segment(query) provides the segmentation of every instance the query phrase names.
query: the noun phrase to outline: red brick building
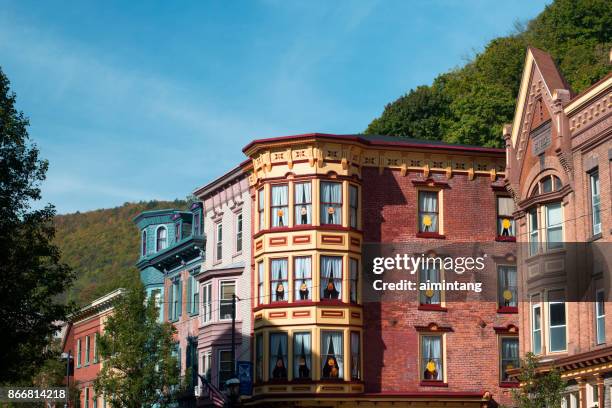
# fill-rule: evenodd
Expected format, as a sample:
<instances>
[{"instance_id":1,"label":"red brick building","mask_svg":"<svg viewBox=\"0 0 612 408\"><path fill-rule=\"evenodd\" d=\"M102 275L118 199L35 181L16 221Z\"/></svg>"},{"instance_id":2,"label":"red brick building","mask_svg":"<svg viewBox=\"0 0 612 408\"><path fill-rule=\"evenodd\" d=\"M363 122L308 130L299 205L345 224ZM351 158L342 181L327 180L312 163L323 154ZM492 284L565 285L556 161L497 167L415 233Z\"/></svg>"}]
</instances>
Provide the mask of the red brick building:
<instances>
[{"instance_id":1,"label":"red brick building","mask_svg":"<svg viewBox=\"0 0 612 408\"><path fill-rule=\"evenodd\" d=\"M280 404L337 406L348 403L363 406L409 403L413 406L493 406L498 402L510 403L509 388L517 386L507 378L506 369L518 365L518 342L513 204L503 185L505 162L503 150L373 136L308 134L252 141L244 150L254 163L250 181L253 191L253 298L255 387L250 403L265 406ZM372 294L373 277L370 253L372 249L383 252L424 251L429 255L488 255L485 290L456 300L450 292L425 290L398 297ZM420 268L417 280L439 282L454 276L452 270ZM456 280L471 280L473 275L466 274Z\"/></svg>"},{"instance_id":2,"label":"red brick building","mask_svg":"<svg viewBox=\"0 0 612 408\"><path fill-rule=\"evenodd\" d=\"M113 303L122 293L123 289L117 289L85 306L68 318L69 322L62 341L62 351L66 353L70 352L74 365L74 375L69 378L70 384L75 384L80 390L80 400L79 404L81 408L106 408L106 403L104 397L95 395L92 383L101 369L101 362L98 357L97 348L98 337L103 333L105 320L113 312Z\"/></svg>"},{"instance_id":3,"label":"red brick building","mask_svg":"<svg viewBox=\"0 0 612 408\"><path fill-rule=\"evenodd\" d=\"M611 283L609 273L612 255L610 248L612 219L610 212L611 199L612 119L612 75L608 75L580 94L573 94L549 54L531 47L527 52L518 101L513 124L503 127L507 150L507 187L516 202L516 218L519 256L520 342L521 354L532 352L540 358L544 369L555 365L562 370L562 378L568 382L564 404L569 408L609 407L612 370L609 363L612 359L612 327L606 312L609 306Z\"/></svg>"}]
</instances>

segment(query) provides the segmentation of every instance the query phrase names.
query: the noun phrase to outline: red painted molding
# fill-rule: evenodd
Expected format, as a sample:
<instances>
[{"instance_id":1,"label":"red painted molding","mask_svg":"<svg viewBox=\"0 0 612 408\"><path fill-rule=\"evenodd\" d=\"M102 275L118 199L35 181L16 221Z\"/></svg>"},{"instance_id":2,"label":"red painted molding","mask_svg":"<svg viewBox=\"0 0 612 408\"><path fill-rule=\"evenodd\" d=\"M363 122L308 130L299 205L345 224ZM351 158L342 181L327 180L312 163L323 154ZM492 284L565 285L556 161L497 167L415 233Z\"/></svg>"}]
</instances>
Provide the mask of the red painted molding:
<instances>
[{"instance_id":1,"label":"red painted molding","mask_svg":"<svg viewBox=\"0 0 612 408\"><path fill-rule=\"evenodd\" d=\"M269 229L261 230L254 234L253 239L258 239L261 235L265 234L282 232L301 231L311 230L320 231L336 231L355 232L360 234L364 233L362 231L354 228L349 227L345 227L341 225L329 224L325 224L320 226L306 225L298 225L291 227L278 227Z\"/></svg>"},{"instance_id":2,"label":"red painted molding","mask_svg":"<svg viewBox=\"0 0 612 408\"><path fill-rule=\"evenodd\" d=\"M446 239L446 236L438 233L432 232L418 232L415 237L420 238L439 239Z\"/></svg>"},{"instance_id":3,"label":"red painted molding","mask_svg":"<svg viewBox=\"0 0 612 408\"><path fill-rule=\"evenodd\" d=\"M504 327L502 326L494 327L495 332L498 334L507 334L518 335L519 331L519 329L516 325L510 324L508 324L508 325Z\"/></svg>"},{"instance_id":4,"label":"red painted molding","mask_svg":"<svg viewBox=\"0 0 612 408\"><path fill-rule=\"evenodd\" d=\"M436 304L420 304L417 309L423 311L433 311L446 312L449 310L446 308Z\"/></svg>"},{"instance_id":5,"label":"red painted molding","mask_svg":"<svg viewBox=\"0 0 612 408\"><path fill-rule=\"evenodd\" d=\"M516 242L516 237L510 236L496 236L495 240L498 242Z\"/></svg>"},{"instance_id":6,"label":"red painted molding","mask_svg":"<svg viewBox=\"0 0 612 408\"><path fill-rule=\"evenodd\" d=\"M497 313L500 314L518 314L518 307L504 306L502 306L497 309Z\"/></svg>"},{"instance_id":7,"label":"red painted molding","mask_svg":"<svg viewBox=\"0 0 612 408\"><path fill-rule=\"evenodd\" d=\"M440 180L436 180L432 178L428 178L424 180L414 179L410 181L416 186L441 187L439 188L450 188L449 183L446 181Z\"/></svg>"},{"instance_id":8,"label":"red painted molding","mask_svg":"<svg viewBox=\"0 0 612 408\"><path fill-rule=\"evenodd\" d=\"M519 382L500 382L499 386L501 387L499 388L519 388L520 384Z\"/></svg>"},{"instance_id":9,"label":"red painted molding","mask_svg":"<svg viewBox=\"0 0 612 408\"><path fill-rule=\"evenodd\" d=\"M416 331L419 332L429 332L433 333L438 332L453 332L454 330L449 326L441 326L433 322L432 322L425 326L415 326Z\"/></svg>"},{"instance_id":10,"label":"red painted molding","mask_svg":"<svg viewBox=\"0 0 612 408\"><path fill-rule=\"evenodd\" d=\"M421 380L419 384L420 386L437 387L448 387L448 383L445 383L441 380Z\"/></svg>"}]
</instances>

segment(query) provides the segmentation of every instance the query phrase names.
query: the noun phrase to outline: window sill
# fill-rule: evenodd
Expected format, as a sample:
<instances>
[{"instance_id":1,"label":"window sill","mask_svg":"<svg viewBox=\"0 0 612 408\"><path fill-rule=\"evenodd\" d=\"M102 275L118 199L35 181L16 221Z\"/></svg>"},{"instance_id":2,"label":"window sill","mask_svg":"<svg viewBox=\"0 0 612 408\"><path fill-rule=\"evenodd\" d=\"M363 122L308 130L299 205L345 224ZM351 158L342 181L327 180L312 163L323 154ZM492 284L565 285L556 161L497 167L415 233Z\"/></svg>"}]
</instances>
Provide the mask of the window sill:
<instances>
[{"instance_id":1,"label":"window sill","mask_svg":"<svg viewBox=\"0 0 612 408\"><path fill-rule=\"evenodd\" d=\"M518 314L518 307L506 306L500 306L499 308L498 306L497 313L500 314Z\"/></svg>"},{"instance_id":2,"label":"window sill","mask_svg":"<svg viewBox=\"0 0 612 408\"><path fill-rule=\"evenodd\" d=\"M448 387L448 384L441 380L421 380L419 384L420 386L435 387Z\"/></svg>"},{"instance_id":3,"label":"window sill","mask_svg":"<svg viewBox=\"0 0 612 408\"><path fill-rule=\"evenodd\" d=\"M500 388L518 388L520 387L520 383L519 382L509 381L503 381L499 383Z\"/></svg>"},{"instance_id":4,"label":"window sill","mask_svg":"<svg viewBox=\"0 0 612 408\"><path fill-rule=\"evenodd\" d=\"M495 241L500 242L516 242L516 237L512 236L497 236L495 240Z\"/></svg>"},{"instance_id":5,"label":"window sill","mask_svg":"<svg viewBox=\"0 0 612 408\"><path fill-rule=\"evenodd\" d=\"M596 234L587 239L587 242L591 242L596 241L602 238L602 233L597 233L599 234Z\"/></svg>"},{"instance_id":6,"label":"window sill","mask_svg":"<svg viewBox=\"0 0 612 408\"><path fill-rule=\"evenodd\" d=\"M448 310L447 308L440 305L434 304L420 304L417 309L417 310L424 311L430 311L447 312Z\"/></svg>"},{"instance_id":7,"label":"window sill","mask_svg":"<svg viewBox=\"0 0 612 408\"><path fill-rule=\"evenodd\" d=\"M446 236L438 233L436 232L418 232L416 235L417 238L437 239L446 239Z\"/></svg>"},{"instance_id":8,"label":"window sill","mask_svg":"<svg viewBox=\"0 0 612 408\"><path fill-rule=\"evenodd\" d=\"M232 258L238 257L238 256L242 255L242 250L235 252L232 256Z\"/></svg>"}]
</instances>

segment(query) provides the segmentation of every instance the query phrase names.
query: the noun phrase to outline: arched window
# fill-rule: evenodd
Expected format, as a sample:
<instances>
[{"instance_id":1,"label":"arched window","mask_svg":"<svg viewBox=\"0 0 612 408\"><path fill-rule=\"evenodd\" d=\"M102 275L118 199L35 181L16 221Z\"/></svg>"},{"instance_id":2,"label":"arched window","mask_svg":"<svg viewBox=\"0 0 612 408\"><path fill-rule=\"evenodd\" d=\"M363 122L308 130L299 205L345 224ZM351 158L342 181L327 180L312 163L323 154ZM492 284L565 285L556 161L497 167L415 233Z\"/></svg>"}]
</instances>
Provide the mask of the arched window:
<instances>
[{"instance_id":1,"label":"arched window","mask_svg":"<svg viewBox=\"0 0 612 408\"><path fill-rule=\"evenodd\" d=\"M167 230L165 227L161 227L157 229L157 231L156 250L159 251L165 249L167 246Z\"/></svg>"},{"instance_id":2,"label":"arched window","mask_svg":"<svg viewBox=\"0 0 612 408\"><path fill-rule=\"evenodd\" d=\"M146 230L143 230L142 233L142 256L146 256L147 250L147 235Z\"/></svg>"},{"instance_id":3,"label":"arched window","mask_svg":"<svg viewBox=\"0 0 612 408\"><path fill-rule=\"evenodd\" d=\"M553 175L549 175L544 177L538 181L531 192L530 197L534 197L539 195L544 194L550 193L554 191L559 191L562 187L562 183L558 176Z\"/></svg>"}]
</instances>

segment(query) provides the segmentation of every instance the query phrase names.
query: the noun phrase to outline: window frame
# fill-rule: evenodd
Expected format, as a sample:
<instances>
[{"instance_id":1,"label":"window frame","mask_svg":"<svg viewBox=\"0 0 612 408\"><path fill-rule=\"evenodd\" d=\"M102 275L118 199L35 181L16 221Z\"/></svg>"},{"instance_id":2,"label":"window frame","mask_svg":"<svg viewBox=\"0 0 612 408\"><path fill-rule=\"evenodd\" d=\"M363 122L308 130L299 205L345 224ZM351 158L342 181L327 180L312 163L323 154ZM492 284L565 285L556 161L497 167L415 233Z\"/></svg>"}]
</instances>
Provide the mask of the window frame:
<instances>
[{"instance_id":1,"label":"window frame","mask_svg":"<svg viewBox=\"0 0 612 408\"><path fill-rule=\"evenodd\" d=\"M289 366L290 362L289 357L290 357L289 350L289 333L286 331L281 331L278 330L274 331L270 331L268 335L268 373L268 377L269 381L287 381L289 378ZM283 362L285 365L286 374L285 378L281 378L277 379L273 378L273 369L272 362L273 358L276 358L276 351L272 350L273 345L272 338L274 336L283 336L285 339L285 344L286 348L283 355Z\"/></svg>"},{"instance_id":2,"label":"window frame","mask_svg":"<svg viewBox=\"0 0 612 408\"><path fill-rule=\"evenodd\" d=\"M518 352L519 340L518 336L501 335L503 336L499 336L499 380L501 384L514 384L518 385L518 382L509 378L504 378L505 373L504 366L504 361L509 361L509 359L504 359L503 350L503 345L505 340L511 340L516 342L517 346L517 352L519 353L514 361L517 363L513 368L520 368L520 352Z\"/></svg>"},{"instance_id":3,"label":"window frame","mask_svg":"<svg viewBox=\"0 0 612 408\"><path fill-rule=\"evenodd\" d=\"M445 333L425 332L419 332L419 348L418 352L419 362L419 378L421 382L425 384L430 383L437 383L446 384L446 369L445 365L446 361L445 354L446 350L445 343ZM440 361L439 365L442 371L442 372L438 374L439 379L426 379L424 374L426 367L427 363L423 364L425 358L423 351L423 337L436 337L440 339Z\"/></svg>"},{"instance_id":4,"label":"window frame","mask_svg":"<svg viewBox=\"0 0 612 408\"><path fill-rule=\"evenodd\" d=\"M276 257L269 259L269 269L268 273L269 281L269 304L278 303L287 303L290 297L289 288L289 257ZM278 279L274 277L274 272L273 264L277 261L284 261L285 267L285 271L284 275L287 276L283 279ZM284 295L283 300L277 300L275 295L277 291L274 289L274 285L279 283L283 283L283 289Z\"/></svg>"},{"instance_id":5,"label":"window frame","mask_svg":"<svg viewBox=\"0 0 612 408\"><path fill-rule=\"evenodd\" d=\"M321 329L319 338L320 344L319 360L320 368L320 379L326 381L332 381L336 380L341 381L345 380L344 372L346 365L346 351L344 350L345 334L344 330L326 329ZM334 357L338 363L338 357L340 357L342 365L338 364L339 373L338 378L326 377L323 374L324 359L327 359L327 345L323 344L324 342L324 333L331 333L340 334L341 338L340 344L341 348L340 352L334 349Z\"/></svg>"},{"instance_id":6,"label":"window frame","mask_svg":"<svg viewBox=\"0 0 612 408\"><path fill-rule=\"evenodd\" d=\"M343 218L344 218L342 214L344 206L344 201L343 182L339 181L321 180L319 183L319 223L323 226L336 225L343 226ZM340 194L340 201L338 202L328 201L330 202L323 201L323 196L322 191L325 184L331 184L339 186ZM329 208L334 208L334 214L337 214L338 218L338 222L332 223L326 222L328 221L323 222L323 221L329 219L323 215L328 214ZM323 208L327 208L326 212Z\"/></svg>"},{"instance_id":7,"label":"window frame","mask_svg":"<svg viewBox=\"0 0 612 408\"><path fill-rule=\"evenodd\" d=\"M359 292L360 262L359 259L353 257L349 257L349 302L354 304L358 304L360 299ZM355 265L355 271L353 271L353 265ZM353 272L355 272L355 276L353 276Z\"/></svg>"},{"instance_id":8,"label":"window frame","mask_svg":"<svg viewBox=\"0 0 612 408\"><path fill-rule=\"evenodd\" d=\"M168 248L168 229L165 225L161 225L156 228L156 232L155 236L156 240L156 246L155 244L156 252L164 251L163 250L167 248ZM160 232L163 230L165 234L165 237L163 238L160 237ZM161 241L162 245L159 245Z\"/></svg>"},{"instance_id":9,"label":"window frame","mask_svg":"<svg viewBox=\"0 0 612 408\"><path fill-rule=\"evenodd\" d=\"M197 236L201 235L201 213L199 209L193 213L193 221L192 235Z\"/></svg>"},{"instance_id":10,"label":"window frame","mask_svg":"<svg viewBox=\"0 0 612 408\"><path fill-rule=\"evenodd\" d=\"M335 254L329 254L323 253L319 255L319 271L318 275L319 281L319 301L326 302L343 302L344 297L345 295L343 286L344 280L344 256ZM339 278L333 278L334 282L339 281L339 287L334 287L339 293L337 299L328 299L322 296L322 291L324 291L322 281L329 278L324 278L322 267L323 262L323 258L338 258L341 260L340 265L340 274Z\"/></svg>"},{"instance_id":11,"label":"window frame","mask_svg":"<svg viewBox=\"0 0 612 408\"><path fill-rule=\"evenodd\" d=\"M536 355L541 355L543 352L543 323L542 304L538 298L535 303L532 299L530 308L531 336L531 352ZM535 351L535 344L536 334L539 340L539 350ZM537 308L539 315L538 324L538 328L536 328L536 323L535 312Z\"/></svg>"},{"instance_id":12,"label":"window frame","mask_svg":"<svg viewBox=\"0 0 612 408\"><path fill-rule=\"evenodd\" d=\"M141 256L144 257L147 255L147 230L145 227L141 232Z\"/></svg>"},{"instance_id":13,"label":"window frame","mask_svg":"<svg viewBox=\"0 0 612 408\"><path fill-rule=\"evenodd\" d=\"M537 255L540 251L540 244L539 217L539 210L536 206L528 211L528 224L529 228L528 232L529 242L529 255L532 256Z\"/></svg>"},{"instance_id":14,"label":"window frame","mask_svg":"<svg viewBox=\"0 0 612 408\"><path fill-rule=\"evenodd\" d=\"M201 319L202 323L208 323L212 321L212 286L213 286L212 282L207 282L202 285L202 317Z\"/></svg>"},{"instance_id":15,"label":"window frame","mask_svg":"<svg viewBox=\"0 0 612 408\"><path fill-rule=\"evenodd\" d=\"M439 299L437 303L423 303L421 298L427 298L426 293L419 288L418 293L419 308L424 309L436 309L445 310L445 290L434 291L433 296L429 299L433 299L436 295L436 291ZM417 280L418 278L418 284L425 282L422 278L421 274L424 269L430 270L434 270L438 272L438 280L435 282L429 281L432 283L441 283L445 279L444 272L443 268L423 268L422 264L418 271ZM436 266L435 263L434 261L434 266Z\"/></svg>"},{"instance_id":16,"label":"window frame","mask_svg":"<svg viewBox=\"0 0 612 408\"><path fill-rule=\"evenodd\" d=\"M228 301L231 308L232 299L224 299L222 295L223 293L223 287L227 285L233 285L234 289L233 295L237 294L236 293L236 279L226 280L219 281L219 292L218 305L219 303L218 309L219 313L218 314L219 321L227 321L232 319L231 312L229 318L222 318L222 310L224 306L227 307L227 303ZM221 303L226 302L225 305ZM237 314L237 309L236 313Z\"/></svg>"},{"instance_id":17,"label":"window frame","mask_svg":"<svg viewBox=\"0 0 612 408\"><path fill-rule=\"evenodd\" d=\"M270 199L269 203L270 211L269 223L270 229L286 228L291 226L290 224L289 207L290 209L289 194L289 183L277 183L275 184L271 184L270 189ZM286 198L287 202L284 204L274 205L273 200L274 190L278 188L284 188L286 191ZM278 214L277 211L283 211L283 215L281 216L283 221L283 225L274 226L274 220L275 214Z\"/></svg>"},{"instance_id":18,"label":"window frame","mask_svg":"<svg viewBox=\"0 0 612 408\"><path fill-rule=\"evenodd\" d=\"M500 200L507 199L511 201L514 209L514 202L511 196L503 195L496 195L496 236L498 240L505 241L516 241L516 223L512 215L513 214L504 215L500 214ZM500 233L500 226L503 226L503 221L508 218L510 222L510 227L511 233L508 235L503 235L503 233Z\"/></svg>"},{"instance_id":19,"label":"window frame","mask_svg":"<svg viewBox=\"0 0 612 408\"><path fill-rule=\"evenodd\" d=\"M567 331L568 327L567 314L567 305L565 300L552 300L548 299L547 304L547 328L548 336L547 340L548 352L552 354L557 353L566 353L568 349L568 340ZM564 324L560 325L552 325L551 315L552 315L551 311L552 305L563 304ZM551 345L553 340L553 329L561 328L565 328L563 329L565 341L563 349L553 350ZM551 292L549 291L549 297Z\"/></svg>"},{"instance_id":20,"label":"window frame","mask_svg":"<svg viewBox=\"0 0 612 408\"><path fill-rule=\"evenodd\" d=\"M314 285L313 268L313 255L296 255L292 257L292 269L293 289L292 298L291 298L293 302L308 302L313 300ZM298 278L297 273L296 260L306 258L310 259L310 268L308 276L304 278ZM307 299L300 299L297 295L298 288L302 285L298 284L298 280L310 281L310 284L308 285L309 291Z\"/></svg>"},{"instance_id":21,"label":"window frame","mask_svg":"<svg viewBox=\"0 0 612 408\"><path fill-rule=\"evenodd\" d=\"M265 226L265 191L264 187L261 187L261 188L257 190L258 198L257 206L258 216L258 231L260 231L264 230Z\"/></svg>"},{"instance_id":22,"label":"window frame","mask_svg":"<svg viewBox=\"0 0 612 408\"><path fill-rule=\"evenodd\" d=\"M233 361L231 360L232 350L230 349L219 349L217 353L218 358L217 363L217 385L220 390L225 390L225 381L230 380L233 370ZM225 363L227 364L228 360L223 360L222 357L223 353L229 353L229 360L230 368L228 376L226 380L222 382L222 371L226 372L229 370L222 370L222 364Z\"/></svg>"},{"instance_id":23,"label":"window frame","mask_svg":"<svg viewBox=\"0 0 612 408\"><path fill-rule=\"evenodd\" d=\"M546 247L547 251L563 248L564 244L564 214L563 203L559 201L559 202L548 203L542 205L542 213L545 217L545 222L543 223L544 231L544 235L546 238ZM558 206L561 218L561 222L553 225L549 225L550 218L549 213L551 208L557 207ZM552 241L550 238L551 231L560 231L561 241Z\"/></svg>"},{"instance_id":24,"label":"window frame","mask_svg":"<svg viewBox=\"0 0 612 408\"><path fill-rule=\"evenodd\" d=\"M350 373L351 381L359 381L363 378L362 371L362 360L361 362L362 354L362 345L361 332L357 331L349 331L349 341L350 369ZM353 352L353 343L355 337L358 343L357 352L357 357L355 360L355 356ZM353 375L354 371L354 361L357 361L357 375L355 376Z\"/></svg>"},{"instance_id":25,"label":"window frame","mask_svg":"<svg viewBox=\"0 0 612 408\"><path fill-rule=\"evenodd\" d=\"M601 205L601 191L600 178L598 168L596 168L588 173L589 179L589 195L591 211L591 228L592 236L597 236L602 234ZM600 219L598 223L596 223L596 218ZM597 190L597 194L595 194L595 190Z\"/></svg>"},{"instance_id":26,"label":"window frame","mask_svg":"<svg viewBox=\"0 0 612 408\"><path fill-rule=\"evenodd\" d=\"M236 255L242 253L243 247L243 214L244 213L240 212L236 214L236 220L235 224L236 228L235 245L235 253Z\"/></svg>"},{"instance_id":27,"label":"window frame","mask_svg":"<svg viewBox=\"0 0 612 408\"><path fill-rule=\"evenodd\" d=\"M441 206L442 202L441 197L441 189L417 189L417 234L421 236L437 236L442 235L442 215ZM435 195L436 199L436 211L425 211L421 209L421 194L428 194ZM422 227L421 219L422 215L427 215L430 214L436 214L436 226L435 230L425 231Z\"/></svg>"},{"instance_id":28,"label":"window frame","mask_svg":"<svg viewBox=\"0 0 612 408\"><path fill-rule=\"evenodd\" d=\"M265 264L263 260L257 261L257 297L258 305L262 305L265 304Z\"/></svg>"},{"instance_id":29,"label":"window frame","mask_svg":"<svg viewBox=\"0 0 612 408\"><path fill-rule=\"evenodd\" d=\"M76 342L76 350L77 364L77 368L81 368L82 366L82 347L81 338L78 338Z\"/></svg>"},{"instance_id":30,"label":"window frame","mask_svg":"<svg viewBox=\"0 0 612 408\"><path fill-rule=\"evenodd\" d=\"M87 366L90 364L90 360L91 342L90 337L91 336L87 335L85 337L85 366Z\"/></svg>"},{"instance_id":31,"label":"window frame","mask_svg":"<svg viewBox=\"0 0 612 408\"><path fill-rule=\"evenodd\" d=\"M518 272L516 264L497 264L498 294L498 309L507 312L514 312L518 313ZM507 270L512 269L514 270L516 286L512 287L508 285L508 282L505 282L505 287L500 286L502 282L501 275L502 270ZM506 290L511 291L512 297L510 300L514 302L514 305L511 304L507 305L501 302L507 300L502 296ZM506 277L504 277L504 281L507 281Z\"/></svg>"},{"instance_id":32,"label":"window frame","mask_svg":"<svg viewBox=\"0 0 612 408\"><path fill-rule=\"evenodd\" d=\"M360 197L359 193L359 189L357 185L349 183L348 185L349 191L349 227L355 229L359 229L359 201ZM353 191L355 195L355 205L353 205Z\"/></svg>"},{"instance_id":33,"label":"window frame","mask_svg":"<svg viewBox=\"0 0 612 408\"><path fill-rule=\"evenodd\" d=\"M265 374L264 365L264 333L259 333L255 335L254 360L254 371L255 383L264 382L264 372Z\"/></svg>"},{"instance_id":34,"label":"window frame","mask_svg":"<svg viewBox=\"0 0 612 408\"><path fill-rule=\"evenodd\" d=\"M595 337L596 345L601 345L606 344L606 335L605 318L606 314L605 309L605 289L597 289L595 297L595 327L596 335ZM602 325L603 331L600 331L600 320L603 324ZM601 300L599 299L601 294Z\"/></svg>"},{"instance_id":35,"label":"window frame","mask_svg":"<svg viewBox=\"0 0 612 408\"><path fill-rule=\"evenodd\" d=\"M94 333L93 350L93 363L95 364L99 362L98 352L97 345L99 334L100 333L96 332Z\"/></svg>"},{"instance_id":36,"label":"window frame","mask_svg":"<svg viewBox=\"0 0 612 408\"><path fill-rule=\"evenodd\" d=\"M215 225L215 252L214 263L218 263L222 262L223 258L223 223L218 221Z\"/></svg>"},{"instance_id":37,"label":"window frame","mask_svg":"<svg viewBox=\"0 0 612 408\"><path fill-rule=\"evenodd\" d=\"M312 181L308 180L309 181L297 181L293 183L293 192L294 198L293 202L294 212L294 219L293 226L304 226L313 225L313 185ZM306 184L310 185L310 201L302 202L298 201L296 185L304 185ZM307 219L310 218L310 223L301 224L301 219L298 219L298 215L297 213L299 207L306 207L307 213Z\"/></svg>"},{"instance_id":38,"label":"window frame","mask_svg":"<svg viewBox=\"0 0 612 408\"><path fill-rule=\"evenodd\" d=\"M312 331L308 330L297 330L292 333L292 349L293 353L292 357L293 368L292 379L302 381L308 381L312 380L314 367L312 362L313 360L313 338ZM296 335L309 335L309 340L310 346L308 351L309 352L305 353L306 357L307 367L309 367L310 372L308 377L300 377L299 374L298 359L300 356L301 351L296 349Z\"/></svg>"}]
</instances>

